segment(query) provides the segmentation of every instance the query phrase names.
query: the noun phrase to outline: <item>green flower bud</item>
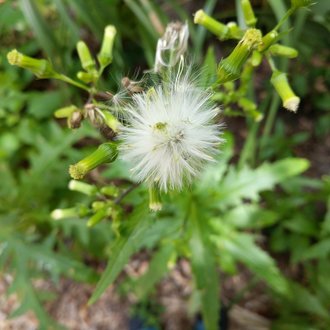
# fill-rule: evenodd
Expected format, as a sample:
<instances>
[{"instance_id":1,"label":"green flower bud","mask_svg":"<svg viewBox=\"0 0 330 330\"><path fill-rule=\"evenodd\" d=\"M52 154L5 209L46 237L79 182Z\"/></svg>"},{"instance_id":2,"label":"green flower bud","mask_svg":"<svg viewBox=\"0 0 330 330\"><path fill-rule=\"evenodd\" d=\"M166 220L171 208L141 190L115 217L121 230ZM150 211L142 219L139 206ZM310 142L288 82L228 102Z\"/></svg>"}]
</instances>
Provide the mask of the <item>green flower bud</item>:
<instances>
[{"instance_id":1,"label":"green flower bud","mask_svg":"<svg viewBox=\"0 0 330 330\"><path fill-rule=\"evenodd\" d=\"M107 203L103 201L94 201L92 204L92 208L94 212L96 212L106 207Z\"/></svg>"},{"instance_id":2,"label":"green flower bud","mask_svg":"<svg viewBox=\"0 0 330 330\"><path fill-rule=\"evenodd\" d=\"M246 24L250 27L254 27L256 24L257 20L254 14L251 4L249 0L241 0L242 9L244 17Z\"/></svg>"},{"instance_id":3,"label":"green flower bud","mask_svg":"<svg viewBox=\"0 0 330 330\"><path fill-rule=\"evenodd\" d=\"M262 55L259 51L255 50L256 51L253 51L251 58L251 63L253 67L256 67L260 65L262 61L263 56Z\"/></svg>"},{"instance_id":4,"label":"green flower bud","mask_svg":"<svg viewBox=\"0 0 330 330\"><path fill-rule=\"evenodd\" d=\"M97 193L97 187L94 186L80 181L74 180L70 180L69 184L68 186L70 190L79 192L89 196L95 196Z\"/></svg>"},{"instance_id":5,"label":"green flower bud","mask_svg":"<svg viewBox=\"0 0 330 330\"><path fill-rule=\"evenodd\" d=\"M38 59L32 58L21 53L14 49L7 54L7 58L9 63L16 66L29 70L39 78L41 79L50 78L57 78L58 74L53 68L49 61L42 59Z\"/></svg>"},{"instance_id":6,"label":"green flower bud","mask_svg":"<svg viewBox=\"0 0 330 330\"><path fill-rule=\"evenodd\" d=\"M262 52L266 50L273 44L277 41L278 37L278 32L274 30L272 30L264 36L263 35L262 42L257 49L261 52Z\"/></svg>"},{"instance_id":7,"label":"green flower bud","mask_svg":"<svg viewBox=\"0 0 330 330\"><path fill-rule=\"evenodd\" d=\"M113 57L113 46L115 38L116 33L116 29L114 26L110 25L105 28L103 40L100 52L98 55L98 60L100 64L103 68L111 64Z\"/></svg>"},{"instance_id":8,"label":"green flower bud","mask_svg":"<svg viewBox=\"0 0 330 330\"><path fill-rule=\"evenodd\" d=\"M93 70L89 72L81 71L77 72L77 78L82 81L86 83L90 83L97 80L98 76L97 71L95 70Z\"/></svg>"},{"instance_id":9,"label":"green flower bud","mask_svg":"<svg viewBox=\"0 0 330 330\"><path fill-rule=\"evenodd\" d=\"M227 35L227 39L233 38L234 39L240 39L242 38L244 34L243 30L240 29L236 22L228 22L226 26L227 26L229 30Z\"/></svg>"},{"instance_id":10,"label":"green flower bud","mask_svg":"<svg viewBox=\"0 0 330 330\"><path fill-rule=\"evenodd\" d=\"M80 61L82 66L86 71L90 71L94 69L95 69L95 62L91 55L91 54L88 47L84 41L79 41L76 46Z\"/></svg>"},{"instance_id":11,"label":"green flower bud","mask_svg":"<svg viewBox=\"0 0 330 330\"><path fill-rule=\"evenodd\" d=\"M99 210L91 217L89 219L87 222L87 226L89 227L93 227L94 226L103 220L107 215L107 209L105 208L103 208Z\"/></svg>"},{"instance_id":12,"label":"green flower bud","mask_svg":"<svg viewBox=\"0 0 330 330\"><path fill-rule=\"evenodd\" d=\"M243 37L229 56L221 61L219 65L218 72L218 83L222 83L238 79L242 68L252 51L258 47L261 43L261 33L259 30L251 28L246 31Z\"/></svg>"},{"instance_id":13,"label":"green flower bud","mask_svg":"<svg viewBox=\"0 0 330 330\"><path fill-rule=\"evenodd\" d=\"M89 213L89 209L84 205L80 205L75 207L63 209L56 209L51 212L51 215L52 219L56 220L60 220L70 218L74 218L78 217L80 218L84 217Z\"/></svg>"},{"instance_id":14,"label":"green flower bud","mask_svg":"<svg viewBox=\"0 0 330 330\"><path fill-rule=\"evenodd\" d=\"M155 211L159 211L162 209L161 196L160 191L156 185L151 185L149 188L149 206L150 210Z\"/></svg>"},{"instance_id":15,"label":"green flower bud","mask_svg":"<svg viewBox=\"0 0 330 330\"><path fill-rule=\"evenodd\" d=\"M65 209L56 209L51 212L51 218L55 220L59 220L67 218L77 217L77 212L76 208L69 208Z\"/></svg>"},{"instance_id":16,"label":"green flower bud","mask_svg":"<svg viewBox=\"0 0 330 330\"><path fill-rule=\"evenodd\" d=\"M116 144L112 142L107 142L109 143L104 143L99 146L93 153L82 160L75 164L70 166L69 171L70 174L73 179L77 180L81 179L88 173L92 170L101 165L107 163L113 162L117 157L118 153Z\"/></svg>"},{"instance_id":17,"label":"green flower bud","mask_svg":"<svg viewBox=\"0 0 330 330\"><path fill-rule=\"evenodd\" d=\"M238 105L250 116L255 120L253 121L260 122L263 118L263 114L258 111L257 112L257 107L255 103L251 100L243 97L238 100Z\"/></svg>"},{"instance_id":18,"label":"green flower bud","mask_svg":"<svg viewBox=\"0 0 330 330\"><path fill-rule=\"evenodd\" d=\"M289 110L290 111L296 112L298 108L300 102L300 98L295 95L290 86L287 77L285 73L278 71L274 71L271 78L271 82L277 92L281 98L283 103L283 107Z\"/></svg>"},{"instance_id":19,"label":"green flower bud","mask_svg":"<svg viewBox=\"0 0 330 330\"><path fill-rule=\"evenodd\" d=\"M104 120L104 123L109 127L116 133L118 132L121 125L119 121L108 111L104 110L101 110L102 115Z\"/></svg>"},{"instance_id":20,"label":"green flower bud","mask_svg":"<svg viewBox=\"0 0 330 330\"><path fill-rule=\"evenodd\" d=\"M69 105L71 106L64 107L57 110L56 110L54 114L55 118L69 118L72 114L74 111L78 111L79 109L74 105Z\"/></svg>"},{"instance_id":21,"label":"green flower bud","mask_svg":"<svg viewBox=\"0 0 330 330\"><path fill-rule=\"evenodd\" d=\"M119 188L113 185L109 186L106 186L101 188L101 193L107 196L112 197L118 197L119 195Z\"/></svg>"},{"instance_id":22,"label":"green flower bud","mask_svg":"<svg viewBox=\"0 0 330 330\"><path fill-rule=\"evenodd\" d=\"M197 24L201 25L208 29L211 32L221 39L225 39L229 30L228 26L224 24L219 22L208 15L202 10L199 10L195 13L194 18L194 23Z\"/></svg>"},{"instance_id":23,"label":"green flower bud","mask_svg":"<svg viewBox=\"0 0 330 330\"><path fill-rule=\"evenodd\" d=\"M277 56L281 56L289 58L294 58L298 56L298 51L295 49L291 47L285 46L279 44L275 44L269 47L269 49L272 55Z\"/></svg>"}]
</instances>

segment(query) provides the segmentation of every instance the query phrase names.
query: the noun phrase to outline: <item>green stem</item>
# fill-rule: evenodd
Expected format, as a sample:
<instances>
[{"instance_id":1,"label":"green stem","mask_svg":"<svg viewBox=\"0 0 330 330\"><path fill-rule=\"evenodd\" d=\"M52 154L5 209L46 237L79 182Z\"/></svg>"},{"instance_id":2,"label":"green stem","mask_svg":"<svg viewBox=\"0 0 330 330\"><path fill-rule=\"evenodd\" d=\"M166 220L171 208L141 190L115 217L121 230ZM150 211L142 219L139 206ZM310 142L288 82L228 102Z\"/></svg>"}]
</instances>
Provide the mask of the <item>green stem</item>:
<instances>
[{"instance_id":1,"label":"green stem","mask_svg":"<svg viewBox=\"0 0 330 330\"><path fill-rule=\"evenodd\" d=\"M56 76L56 79L66 82L79 88L83 89L88 92L92 92L91 91L89 87L82 84L62 74L60 74Z\"/></svg>"},{"instance_id":2,"label":"green stem","mask_svg":"<svg viewBox=\"0 0 330 330\"><path fill-rule=\"evenodd\" d=\"M270 107L265 125L263 133L262 140L267 139L269 136L273 127L277 111L280 105L280 98L275 90L274 92L273 90L271 105L270 103Z\"/></svg>"},{"instance_id":3,"label":"green stem","mask_svg":"<svg viewBox=\"0 0 330 330\"><path fill-rule=\"evenodd\" d=\"M241 169L248 161L252 165L254 157L254 154L256 142L256 137L260 124L261 123L253 121L252 125L249 129L248 135L241 153L240 156L238 164L238 168Z\"/></svg>"},{"instance_id":4,"label":"green stem","mask_svg":"<svg viewBox=\"0 0 330 330\"><path fill-rule=\"evenodd\" d=\"M271 56L267 54L266 57L270 67L273 72L277 71L277 69L274 61L272 57Z\"/></svg>"},{"instance_id":5,"label":"green stem","mask_svg":"<svg viewBox=\"0 0 330 330\"><path fill-rule=\"evenodd\" d=\"M280 20L273 30L278 30L286 21L295 11L295 9L294 8L290 8Z\"/></svg>"},{"instance_id":6,"label":"green stem","mask_svg":"<svg viewBox=\"0 0 330 330\"><path fill-rule=\"evenodd\" d=\"M238 164L238 168L242 168L245 163L249 162L252 167L255 163L256 159L257 144L258 146L257 139L257 134L259 130L260 126L260 122L253 121L252 125L249 129L248 135L245 143L242 150ZM264 113L269 103L270 97L268 96L263 102L260 107L260 113Z\"/></svg>"},{"instance_id":7,"label":"green stem","mask_svg":"<svg viewBox=\"0 0 330 330\"><path fill-rule=\"evenodd\" d=\"M297 12L296 18L294 22L293 38L293 44L295 47L298 43L298 40L302 31L303 31L305 22L308 16L308 11L306 10L302 10Z\"/></svg>"},{"instance_id":8,"label":"green stem","mask_svg":"<svg viewBox=\"0 0 330 330\"><path fill-rule=\"evenodd\" d=\"M238 24L241 29L246 29L247 27L244 18L243 10L242 9L241 0L236 0L235 2L237 21L238 19Z\"/></svg>"}]
</instances>

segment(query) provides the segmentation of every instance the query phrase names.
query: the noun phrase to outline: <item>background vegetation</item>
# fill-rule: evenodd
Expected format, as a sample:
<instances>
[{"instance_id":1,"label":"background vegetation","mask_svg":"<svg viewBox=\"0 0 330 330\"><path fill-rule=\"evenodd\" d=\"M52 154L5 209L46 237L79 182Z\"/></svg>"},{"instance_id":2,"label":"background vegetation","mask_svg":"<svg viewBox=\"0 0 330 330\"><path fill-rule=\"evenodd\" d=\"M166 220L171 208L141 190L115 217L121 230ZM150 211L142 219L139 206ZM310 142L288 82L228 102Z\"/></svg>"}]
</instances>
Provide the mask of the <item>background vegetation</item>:
<instances>
[{"instance_id":1,"label":"background vegetation","mask_svg":"<svg viewBox=\"0 0 330 330\"><path fill-rule=\"evenodd\" d=\"M138 302L132 312L157 328L162 327L155 286L184 260L190 260L194 290L187 300L193 320L200 312L207 329L216 329L222 304L223 330L227 313L235 306L242 306L253 294L266 293L270 303L263 315L270 320L274 329L330 329L330 287L328 276L330 269L330 189L329 166L330 141L329 86L329 53L330 7L328 1L320 1L309 9L301 9L284 25L282 40L299 51L299 57L291 61L280 59L277 65L287 72L293 88L303 101L296 115L281 108L280 100L269 83L270 69L264 61L245 85L247 94L264 118L259 123L234 97L226 101L222 97L234 89L219 89L216 95L224 106L225 136L227 141L217 163L208 168L188 194L169 195L165 198L163 211L157 214L148 212L145 187L140 186L125 196L125 192L130 186L129 175L124 164L117 162L90 175L87 181L99 189L88 195L68 190L68 167L90 153L105 138L86 121L79 130L68 130L65 120L54 119L53 114L58 108L74 103L81 107L87 101L84 92L64 83L51 80L37 80L29 72L9 65L5 56L13 47L32 57L48 57L57 70L73 78L81 66L75 48L78 40L84 40L95 55L102 41L104 27L109 24L116 26L118 32L114 50L114 60L100 82L103 90L117 90L122 76L139 77L143 71L153 67L156 43L167 23L173 20L188 21L191 37L189 51L193 60L204 69L202 79L208 82L220 60L228 54L235 44L231 41L221 42L202 27L193 24L192 13L201 8L224 23L237 19L242 24L242 13L238 3L223 1L196 1L38 0L0 1L0 240L0 267L2 275L11 274L13 279L7 293L19 295L20 306L10 315L14 317L32 310L38 318L40 329L56 328L62 320L54 320L45 309L45 301L59 298L35 288L36 279L45 278L56 283L63 277L95 286L92 298L94 302L117 277L132 257L139 251L146 252L150 262L147 271L137 279L124 276L115 282L123 295L134 294ZM283 15L289 6L289 0L252 1L260 29L268 32ZM122 196L116 213L89 229L85 223L96 213L95 202L102 194L112 202L113 198L100 190L103 186L116 187ZM76 215L55 222L50 216L53 209L74 207ZM224 283L237 274L246 274L243 288L227 290Z\"/></svg>"}]
</instances>

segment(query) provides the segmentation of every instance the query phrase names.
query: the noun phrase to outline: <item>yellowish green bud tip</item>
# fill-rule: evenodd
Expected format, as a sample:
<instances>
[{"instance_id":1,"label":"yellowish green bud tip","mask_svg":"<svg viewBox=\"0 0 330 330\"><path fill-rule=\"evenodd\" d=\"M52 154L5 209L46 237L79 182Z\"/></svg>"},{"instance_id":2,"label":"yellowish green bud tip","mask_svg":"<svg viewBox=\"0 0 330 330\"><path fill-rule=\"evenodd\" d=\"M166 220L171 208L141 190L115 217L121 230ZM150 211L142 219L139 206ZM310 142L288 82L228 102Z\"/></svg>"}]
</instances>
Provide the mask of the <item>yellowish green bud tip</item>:
<instances>
[{"instance_id":1,"label":"yellowish green bud tip","mask_svg":"<svg viewBox=\"0 0 330 330\"><path fill-rule=\"evenodd\" d=\"M223 83L234 80L239 78L241 70L246 61L253 50L257 48L261 44L262 40L262 36L260 30L252 28L249 28L245 33L243 37L229 56L221 61L219 65L218 72L218 83Z\"/></svg>"},{"instance_id":2,"label":"yellowish green bud tip","mask_svg":"<svg viewBox=\"0 0 330 330\"><path fill-rule=\"evenodd\" d=\"M109 143L104 143L99 146L93 153L77 163L69 167L69 172L71 177L76 180L80 180L88 173L92 170L101 165L107 163L113 162L117 157L118 153L116 144L112 142L107 142Z\"/></svg>"},{"instance_id":3,"label":"yellowish green bud tip","mask_svg":"<svg viewBox=\"0 0 330 330\"><path fill-rule=\"evenodd\" d=\"M72 178L76 180L78 180L83 179L85 175L89 172L86 166L80 165L82 164L76 163L78 164L70 165L69 169L69 173Z\"/></svg>"},{"instance_id":4,"label":"yellowish green bud tip","mask_svg":"<svg viewBox=\"0 0 330 330\"><path fill-rule=\"evenodd\" d=\"M199 10L195 13L194 18L194 23L197 24L204 26L207 29L221 39L227 38L226 37L226 36L229 30L228 26L220 22L219 22L208 15L202 10Z\"/></svg>"},{"instance_id":5,"label":"yellowish green bud tip","mask_svg":"<svg viewBox=\"0 0 330 330\"><path fill-rule=\"evenodd\" d=\"M88 47L85 42L81 41L80 40L77 44L77 50L81 63L82 67L87 71L91 71L91 70L95 69L95 62L91 55L91 54Z\"/></svg>"},{"instance_id":6,"label":"yellowish green bud tip","mask_svg":"<svg viewBox=\"0 0 330 330\"><path fill-rule=\"evenodd\" d=\"M44 59L35 59L25 55L19 52L15 49L11 51L7 54L7 56L8 62L12 65L14 65L29 70L39 78L56 78L58 74L55 72L50 62Z\"/></svg>"},{"instance_id":7,"label":"yellowish green bud tip","mask_svg":"<svg viewBox=\"0 0 330 330\"><path fill-rule=\"evenodd\" d=\"M15 49L11 51L7 54L7 56L8 62L12 65L19 65L20 61L21 63L22 57L23 55L20 53Z\"/></svg>"},{"instance_id":8,"label":"yellowish green bud tip","mask_svg":"<svg viewBox=\"0 0 330 330\"><path fill-rule=\"evenodd\" d=\"M101 49L98 55L98 60L101 66L105 67L111 63L113 58L113 46L115 38L117 32L115 27L111 25L107 26L106 27L104 33L103 41L102 44Z\"/></svg>"}]
</instances>

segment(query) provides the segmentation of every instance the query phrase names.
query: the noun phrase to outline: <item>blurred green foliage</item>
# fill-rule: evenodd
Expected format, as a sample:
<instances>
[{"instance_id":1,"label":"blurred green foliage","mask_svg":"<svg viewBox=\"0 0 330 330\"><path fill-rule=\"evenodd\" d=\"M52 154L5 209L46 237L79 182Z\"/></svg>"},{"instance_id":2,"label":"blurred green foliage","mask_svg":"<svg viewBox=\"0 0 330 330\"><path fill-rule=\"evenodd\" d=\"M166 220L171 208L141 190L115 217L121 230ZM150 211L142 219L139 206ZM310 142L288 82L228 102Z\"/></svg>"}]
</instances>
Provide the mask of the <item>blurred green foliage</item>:
<instances>
[{"instance_id":1,"label":"blurred green foliage","mask_svg":"<svg viewBox=\"0 0 330 330\"><path fill-rule=\"evenodd\" d=\"M90 228L85 224L95 211L95 200L104 199L113 203L115 197L102 192L101 185L105 180L112 187L113 180L124 180L119 193L124 194L130 183L125 166L118 161L95 179L98 192L90 196L68 191L68 166L89 153L103 138L87 123L77 131L70 132L61 121L55 121L51 116L57 108L73 103L83 104L85 95L61 82L35 80L29 72L8 65L5 54L14 47L31 56L48 57L59 71L72 76L81 68L74 48L78 40L84 39L94 52L100 45L104 27L109 24L115 25L118 33L114 49L114 63L106 71L101 84L104 89L113 88L128 70L145 69L153 66L156 41L169 21L170 16L189 22L194 61L203 65L201 80L206 85L211 82L219 59L225 54L204 28L193 25L190 13L176 0L163 4L151 1L17 0L0 3L0 178L0 260L1 272L10 272L14 279L8 294L16 292L22 301L14 316L33 310L39 320L41 329L58 326L42 308L44 295L34 288L33 280L46 276L57 282L62 275L79 281L97 284L91 302L95 301L116 279L132 256L142 248L153 252L147 272L137 279L127 280L127 288L142 301L151 296L156 285L171 269L180 257L191 261L195 289L194 312L201 311L208 330L217 329L219 315L221 283L218 270L230 275L237 274L242 263L250 272L252 279L266 283L275 304L274 329L329 329L330 287L328 281L330 249L330 181L328 176L316 174L312 179L302 174L314 160L295 158L295 148L313 139L322 144L330 128L329 99L329 69L325 64L329 45L330 9L326 1L320 1L308 11L300 10L291 22L292 32L284 31L287 41L299 51L300 56L290 67L291 80L304 105L296 116L303 116L313 123L313 131L291 133L286 113L272 119L268 113L279 109L279 103L268 88L266 98L259 97L251 81L247 87L252 98L261 103L260 108L266 115L266 123L257 124L244 114L243 121L247 131L242 152L236 152L240 141L237 130L226 134L227 142L217 163L206 170L200 179L187 194L170 194L164 198L165 209L158 214L148 212L144 186L138 187L117 202L124 209L117 222L107 219ZM270 0L268 5L259 4L256 8L261 27L272 28L289 2ZM67 208L73 205L85 207L88 215L55 221L49 217L54 208ZM205 1L204 9L218 19L229 21L235 17L235 7L229 6L224 10L214 1ZM285 275L277 263L277 257L286 257L286 269L301 267L301 278ZM109 259L101 278L88 263L90 259L98 261ZM231 113L238 110L232 104Z\"/></svg>"}]
</instances>

